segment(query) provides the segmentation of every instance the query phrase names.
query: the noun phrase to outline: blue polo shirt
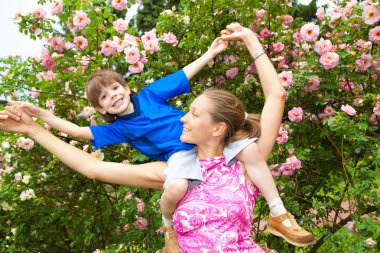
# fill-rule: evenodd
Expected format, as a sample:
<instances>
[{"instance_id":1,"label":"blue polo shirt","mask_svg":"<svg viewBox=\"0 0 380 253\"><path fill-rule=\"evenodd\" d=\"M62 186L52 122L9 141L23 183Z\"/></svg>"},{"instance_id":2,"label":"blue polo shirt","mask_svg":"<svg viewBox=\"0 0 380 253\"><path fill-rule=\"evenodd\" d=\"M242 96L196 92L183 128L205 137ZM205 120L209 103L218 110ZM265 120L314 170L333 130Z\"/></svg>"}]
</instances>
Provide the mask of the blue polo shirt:
<instances>
[{"instance_id":1,"label":"blue polo shirt","mask_svg":"<svg viewBox=\"0 0 380 253\"><path fill-rule=\"evenodd\" d=\"M131 101L134 106L134 112L130 114L117 118L113 123L107 125L93 126L89 126L94 138L91 142L95 148L99 148L120 143L128 143L145 155L155 160L166 161L174 153L181 150L187 150L192 149L194 145L181 142L180 135L182 134L183 126L180 119L185 113L167 102L168 99L175 97L184 93L190 92L190 87L189 82L183 70L180 70L172 74L156 81L150 84L142 90L135 97L131 96Z\"/></svg>"}]
</instances>

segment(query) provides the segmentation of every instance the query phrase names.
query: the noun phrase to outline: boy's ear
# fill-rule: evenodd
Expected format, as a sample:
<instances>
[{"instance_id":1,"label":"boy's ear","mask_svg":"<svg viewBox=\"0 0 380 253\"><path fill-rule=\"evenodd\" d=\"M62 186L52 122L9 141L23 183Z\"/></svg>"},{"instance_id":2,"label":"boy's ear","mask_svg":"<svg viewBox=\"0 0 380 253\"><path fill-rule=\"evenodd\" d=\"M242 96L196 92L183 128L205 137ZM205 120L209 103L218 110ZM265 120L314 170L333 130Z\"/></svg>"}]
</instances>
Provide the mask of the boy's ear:
<instances>
[{"instance_id":1,"label":"boy's ear","mask_svg":"<svg viewBox=\"0 0 380 253\"><path fill-rule=\"evenodd\" d=\"M105 109L99 106L96 106L95 108L100 114L104 114L103 115L107 113Z\"/></svg>"},{"instance_id":2,"label":"boy's ear","mask_svg":"<svg viewBox=\"0 0 380 253\"><path fill-rule=\"evenodd\" d=\"M226 123L222 122L218 123L214 129L213 134L213 136L221 136L225 134L225 131L227 131L227 127Z\"/></svg>"}]
</instances>

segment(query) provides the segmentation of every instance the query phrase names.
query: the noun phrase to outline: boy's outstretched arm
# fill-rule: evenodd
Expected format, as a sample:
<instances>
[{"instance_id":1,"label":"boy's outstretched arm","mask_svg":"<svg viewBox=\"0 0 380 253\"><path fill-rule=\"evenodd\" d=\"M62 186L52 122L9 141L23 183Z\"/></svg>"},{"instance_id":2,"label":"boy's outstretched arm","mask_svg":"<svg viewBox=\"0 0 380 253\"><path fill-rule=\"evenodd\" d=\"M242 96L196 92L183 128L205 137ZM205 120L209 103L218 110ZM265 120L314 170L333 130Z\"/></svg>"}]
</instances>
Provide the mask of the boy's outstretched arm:
<instances>
[{"instance_id":1,"label":"boy's outstretched arm","mask_svg":"<svg viewBox=\"0 0 380 253\"><path fill-rule=\"evenodd\" d=\"M265 102L261 116L260 122L261 126L261 136L258 142L259 148L262 155L267 160L276 140L282 119L285 103L287 93L281 84L275 68L266 54L261 54L254 62L262 85L265 98ZM256 35L253 31L236 23L232 23L226 27L226 29L222 31L222 39L228 41L243 41L252 56L263 48Z\"/></svg>"},{"instance_id":2,"label":"boy's outstretched arm","mask_svg":"<svg viewBox=\"0 0 380 253\"><path fill-rule=\"evenodd\" d=\"M227 46L227 42L218 37L212 43L208 50L201 57L184 67L183 70L184 71L186 75L188 80L189 80L193 77L209 62L220 53L225 50Z\"/></svg>"},{"instance_id":3,"label":"boy's outstretched arm","mask_svg":"<svg viewBox=\"0 0 380 253\"><path fill-rule=\"evenodd\" d=\"M9 111L4 110L0 112L0 130L23 134L33 139L69 167L86 177L110 183L114 183L136 187L140 187L158 189L162 189L164 180L163 175L166 163L162 162L154 162L137 165L130 165L121 163L107 162L102 161L83 151L61 140L43 128L25 113L21 114L19 122L14 120L9 116Z\"/></svg>"},{"instance_id":4,"label":"boy's outstretched arm","mask_svg":"<svg viewBox=\"0 0 380 253\"><path fill-rule=\"evenodd\" d=\"M26 113L32 117L38 118L43 121L50 126L55 129L62 132L74 137L79 138L90 140L94 139L91 131L89 127L81 127L73 123L66 120L62 119L43 109L38 107L31 103L22 101L9 101L10 106L7 106L6 109L10 113L10 117L12 117L15 121L19 120L22 112Z\"/></svg>"}]
</instances>

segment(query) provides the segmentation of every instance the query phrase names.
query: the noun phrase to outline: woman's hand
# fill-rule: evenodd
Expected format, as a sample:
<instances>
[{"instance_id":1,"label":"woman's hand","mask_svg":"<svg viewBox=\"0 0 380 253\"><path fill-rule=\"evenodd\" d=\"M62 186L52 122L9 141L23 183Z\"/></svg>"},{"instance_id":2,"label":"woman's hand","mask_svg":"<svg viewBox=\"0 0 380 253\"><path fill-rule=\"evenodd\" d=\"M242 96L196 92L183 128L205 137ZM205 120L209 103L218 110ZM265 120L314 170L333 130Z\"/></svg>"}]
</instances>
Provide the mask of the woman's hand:
<instances>
[{"instance_id":1,"label":"woman's hand","mask_svg":"<svg viewBox=\"0 0 380 253\"><path fill-rule=\"evenodd\" d=\"M232 23L228 25L227 24L226 29L222 30L221 34L222 34L221 38L225 41L242 41L245 43L249 40L256 39L257 41L257 38L254 32L248 28L242 26L238 23Z\"/></svg>"},{"instance_id":2,"label":"woman's hand","mask_svg":"<svg viewBox=\"0 0 380 253\"><path fill-rule=\"evenodd\" d=\"M32 134L35 129L40 126L30 117L30 116L23 112L19 118L19 121L15 121L10 115L14 115L13 114L6 110L1 110L0 113L0 130L29 135Z\"/></svg>"}]
</instances>

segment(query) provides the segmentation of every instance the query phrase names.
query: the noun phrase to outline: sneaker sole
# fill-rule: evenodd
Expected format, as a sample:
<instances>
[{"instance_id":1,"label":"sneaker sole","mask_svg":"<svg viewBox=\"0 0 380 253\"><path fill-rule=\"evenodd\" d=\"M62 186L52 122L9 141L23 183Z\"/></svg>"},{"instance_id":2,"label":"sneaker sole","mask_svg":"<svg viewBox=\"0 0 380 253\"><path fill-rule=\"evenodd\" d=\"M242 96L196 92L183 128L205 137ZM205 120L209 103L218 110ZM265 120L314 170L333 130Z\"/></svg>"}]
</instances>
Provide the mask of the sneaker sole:
<instances>
[{"instance_id":1,"label":"sneaker sole","mask_svg":"<svg viewBox=\"0 0 380 253\"><path fill-rule=\"evenodd\" d=\"M304 243L298 242L295 241L291 239L279 231L269 226L268 225L266 230L270 233L276 236L282 237L285 240L291 244L297 246L301 247L305 247L313 245L317 242L314 240L311 242Z\"/></svg>"}]
</instances>

